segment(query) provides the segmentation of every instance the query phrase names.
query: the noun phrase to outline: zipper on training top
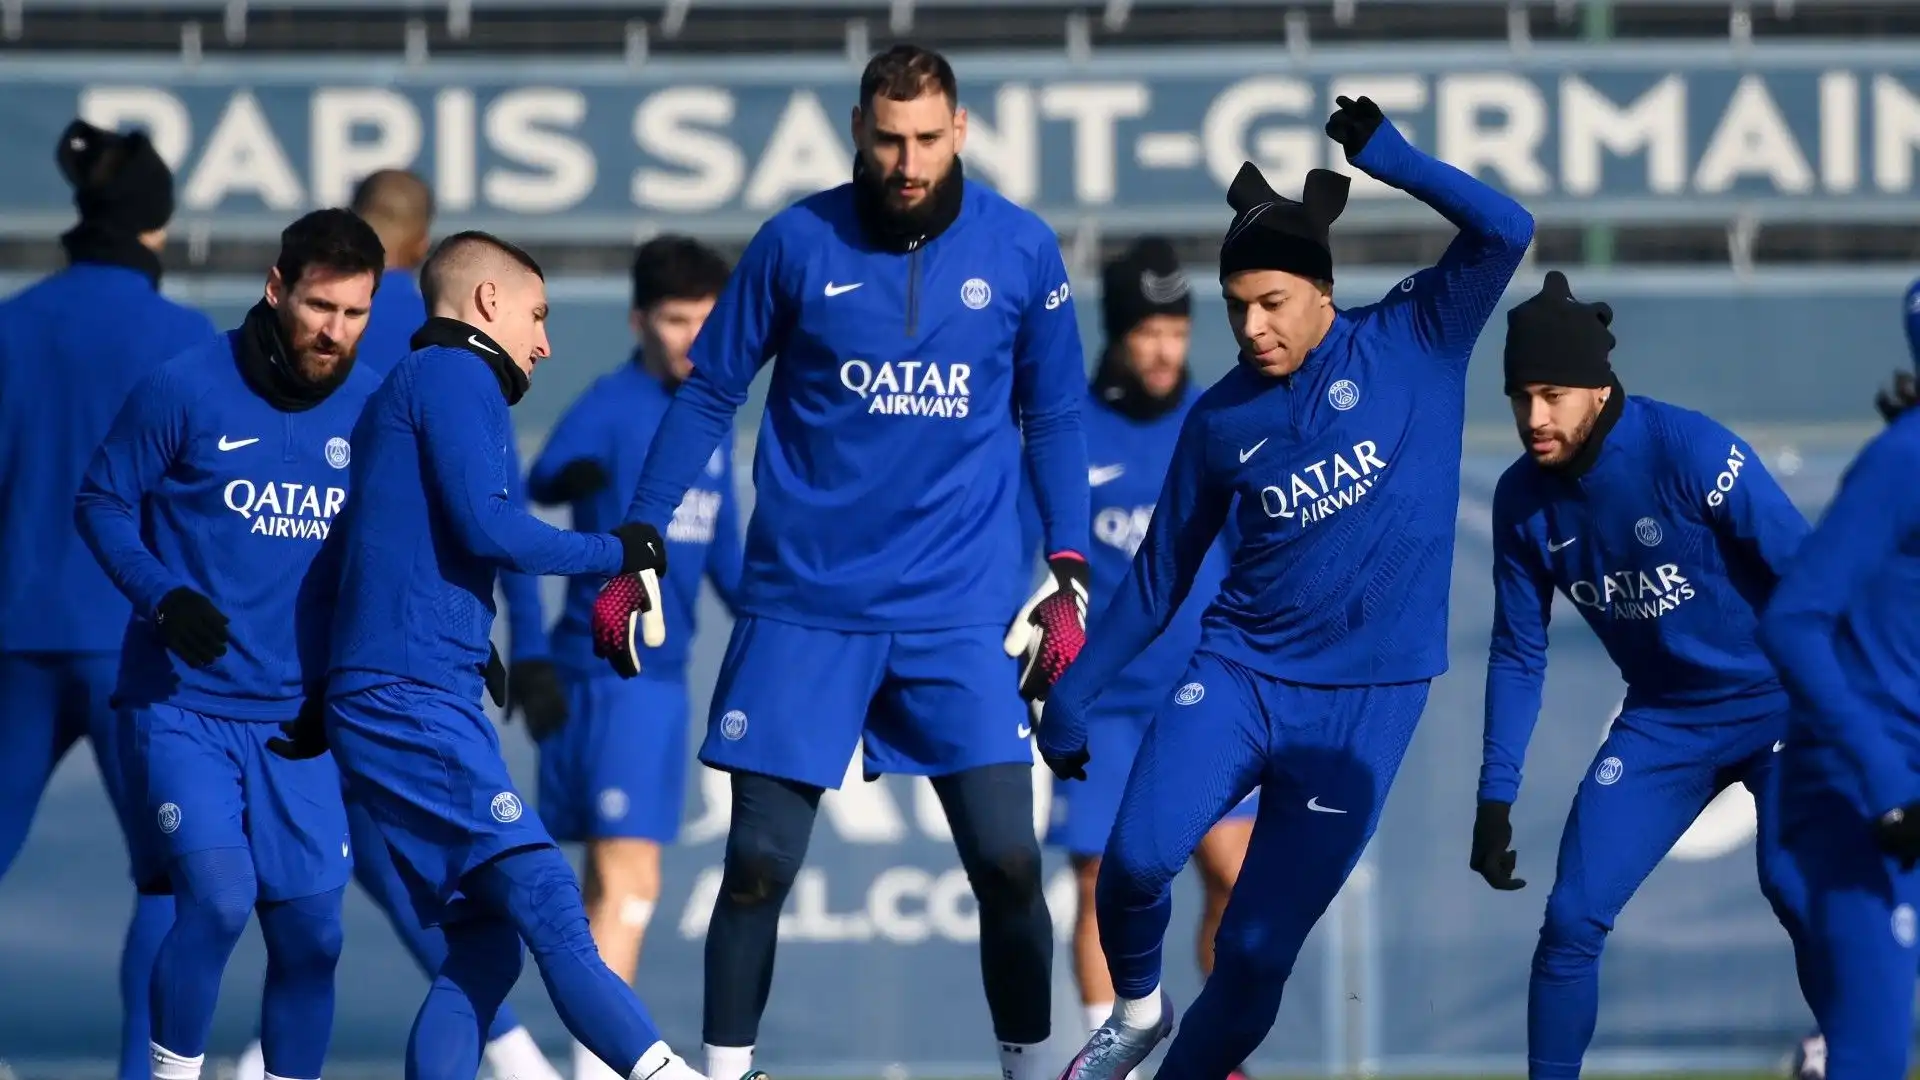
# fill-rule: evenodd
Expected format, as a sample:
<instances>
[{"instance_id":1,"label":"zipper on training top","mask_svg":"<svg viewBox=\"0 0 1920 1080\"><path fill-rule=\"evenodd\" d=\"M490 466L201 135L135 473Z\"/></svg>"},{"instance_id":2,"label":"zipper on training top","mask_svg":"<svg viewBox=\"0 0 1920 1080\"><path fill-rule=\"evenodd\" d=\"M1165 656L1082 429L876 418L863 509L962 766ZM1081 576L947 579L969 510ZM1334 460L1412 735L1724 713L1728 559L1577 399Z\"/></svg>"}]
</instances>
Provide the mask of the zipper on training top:
<instances>
[{"instance_id":1,"label":"zipper on training top","mask_svg":"<svg viewBox=\"0 0 1920 1080\"><path fill-rule=\"evenodd\" d=\"M918 296L918 285L920 258L920 250L917 244L909 254L909 280L907 284L906 319L906 334L910 337L917 336Z\"/></svg>"}]
</instances>

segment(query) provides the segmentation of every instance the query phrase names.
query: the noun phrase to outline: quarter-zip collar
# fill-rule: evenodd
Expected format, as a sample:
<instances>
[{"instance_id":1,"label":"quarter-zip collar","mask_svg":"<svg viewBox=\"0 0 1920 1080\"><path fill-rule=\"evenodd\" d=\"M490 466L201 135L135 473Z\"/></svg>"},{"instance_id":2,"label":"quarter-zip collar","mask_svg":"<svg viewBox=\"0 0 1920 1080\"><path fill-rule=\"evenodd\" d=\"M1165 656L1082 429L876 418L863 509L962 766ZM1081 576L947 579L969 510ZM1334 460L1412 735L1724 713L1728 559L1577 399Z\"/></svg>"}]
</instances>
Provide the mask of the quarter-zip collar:
<instances>
[{"instance_id":1,"label":"quarter-zip collar","mask_svg":"<svg viewBox=\"0 0 1920 1080\"><path fill-rule=\"evenodd\" d=\"M510 408L523 397L530 385L530 378L509 356L505 348L477 328L457 320L441 317L432 317L411 337L410 346L414 351L430 347L465 349L484 361L497 377L502 394Z\"/></svg>"}]
</instances>

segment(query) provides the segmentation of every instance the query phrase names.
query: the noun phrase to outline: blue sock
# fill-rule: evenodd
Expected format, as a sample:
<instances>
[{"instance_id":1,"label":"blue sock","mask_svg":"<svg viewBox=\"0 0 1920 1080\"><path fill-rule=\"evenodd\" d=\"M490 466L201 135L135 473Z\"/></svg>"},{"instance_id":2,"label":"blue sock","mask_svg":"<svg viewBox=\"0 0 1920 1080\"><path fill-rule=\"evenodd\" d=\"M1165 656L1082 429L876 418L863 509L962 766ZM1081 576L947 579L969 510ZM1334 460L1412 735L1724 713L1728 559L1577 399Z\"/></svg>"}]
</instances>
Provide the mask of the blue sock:
<instances>
[{"instance_id":1,"label":"blue sock","mask_svg":"<svg viewBox=\"0 0 1920 1080\"><path fill-rule=\"evenodd\" d=\"M505 915L470 907L447 922L442 939L448 950L412 1028L407 1055L406 1080L471 1080L480 1067L484 1033L497 1023L496 1014L523 969L523 951L519 935Z\"/></svg>"},{"instance_id":2,"label":"blue sock","mask_svg":"<svg viewBox=\"0 0 1920 1080\"><path fill-rule=\"evenodd\" d=\"M153 1033L150 998L157 956L174 920L174 898L170 895L136 894L136 902L124 942L120 965L120 992L123 1010L119 1080L149 1080L151 1073L149 1049Z\"/></svg>"},{"instance_id":3,"label":"blue sock","mask_svg":"<svg viewBox=\"0 0 1920 1080\"><path fill-rule=\"evenodd\" d=\"M175 860L169 870L175 893L175 917L155 961L152 987L153 1041L174 1054L186 1057L204 1056L225 965L252 913L258 891L251 854L246 848L221 848L190 853Z\"/></svg>"},{"instance_id":4,"label":"blue sock","mask_svg":"<svg viewBox=\"0 0 1920 1080\"><path fill-rule=\"evenodd\" d=\"M341 952L343 888L329 892L259 905L259 919L268 962L261 1005L262 1050L267 1074L289 1080L319 1080L330 1040L335 1006L335 969Z\"/></svg>"}]
</instances>

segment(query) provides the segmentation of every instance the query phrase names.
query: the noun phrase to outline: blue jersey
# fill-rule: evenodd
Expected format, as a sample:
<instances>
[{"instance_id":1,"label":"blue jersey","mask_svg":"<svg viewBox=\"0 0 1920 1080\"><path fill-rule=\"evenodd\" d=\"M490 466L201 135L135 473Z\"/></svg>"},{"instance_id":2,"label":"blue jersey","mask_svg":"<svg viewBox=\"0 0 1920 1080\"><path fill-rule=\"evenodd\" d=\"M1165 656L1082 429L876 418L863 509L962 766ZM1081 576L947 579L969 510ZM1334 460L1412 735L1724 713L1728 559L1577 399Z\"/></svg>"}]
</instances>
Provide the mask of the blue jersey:
<instances>
[{"instance_id":1,"label":"blue jersey","mask_svg":"<svg viewBox=\"0 0 1920 1080\"><path fill-rule=\"evenodd\" d=\"M357 366L327 398L307 410L282 412L258 395L245 380L237 360L238 330L214 338L168 362L132 392L89 466L75 504L80 534L131 605L115 701L128 709L162 703L226 719L272 721L291 719L322 673L310 641L302 641L303 607L327 601L323 572L309 572L350 492L351 432L377 379ZM229 618L229 653L204 669L190 667L165 648L153 620L158 601L180 586L202 593Z\"/></svg>"},{"instance_id":2,"label":"blue jersey","mask_svg":"<svg viewBox=\"0 0 1920 1080\"><path fill-rule=\"evenodd\" d=\"M0 577L0 652L111 652L119 649L131 608L72 528L73 502L86 467L131 390L170 358L217 335L207 317L162 297L149 274L128 266L80 262L0 302L0 508L0 564L13 569Z\"/></svg>"},{"instance_id":3,"label":"blue jersey","mask_svg":"<svg viewBox=\"0 0 1920 1080\"><path fill-rule=\"evenodd\" d=\"M1518 790L1525 750L1541 706L1551 608L1555 589L1567 596L1606 649L1627 684L1626 708L1676 710L1701 725L1752 718L1752 698L1782 693L1776 674L1758 644L1758 617L1810 527L1749 445L1720 424L1694 411L1637 396L1626 399L1591 468L1579 477L1566 477L1523 456L1507 469L1497 485L1493 507L1495 613L1486 683L1485 752L1479 798L1512 803Z\"/></svg>"},{"instance_id":4,"label":"blue jersey","mask_svg":"<svg viewBox=\"0 0 1920 1080\"><path fill-rule=\"evenodd\" d=\"M1243 362L1208 390L1187 416L1144 544L1082 653L1054 688L1041 738L1048 748L1077 746L1076 717L1165 626L1185 599L1231 510L1238 534L1222 589L1203 617L1201 649L1278 679L1323 687L1386 684L1427 680L1445 670L1448 601L1457 512L1466 369L1475 341L1510 282L1532 237L1532 217L1512 199L1409 146L1389 124L1382 124L1357 159L1361 169L1434 205L1461 230L1437 265L1408 278L1373 306L1338 311L1326 335L1291 376L1271 378Z\"/></svg>"},{"instance_id":5,"label":"blue jersey","mask_svg":"<svg viewBox=\"0 0 1920 1080\"><path fill-rule=\"evenodd\" d=\"M528 490L536 502L555 505L554 480L567 465L583 459L597 463L609 478L609 487L571 504L574 528L600 532L620 525L657 429L674 396L636 358L598 380L574 403L552 431L528 478ZM642 668L651 678L682 679L693 635L701 580L704 574L730 609L737 603L742 559L737 500L733 490L732 440L722 439L662 531L667 544L668 575L662 584L667 639L659 649L642 649ZM552 652L557 663L582 674L605 667L592 653L591 614L599 583L585 578L569 582L565 609L552 634Z\"/></svg>"},{"instance_id":6,"label":"blue jersey","mask_svg":"<svg viewBox=\"0 0 1920 1080\"><path fill-rule=\"evenodd\" d=\"M512 434L505 377L492 364L507 364L502 351L471 326L444 321L449 330L431 340L476 338L492 357L472 347L431 344L406 356L371 397L352 436L357 447L352 470L356 499L340 523L339 587L331 634L330 693L347 693L406 679L478 701L490 647L496 573L507 569L529 574L614 574L622 565L622 544L610 535L576 533L554 528L533 517L514 496L509 461ZM434 320L422 333L423 339L444 320Z\"/></svg>"},{"instance_id":7,"label":"blue jersey","mask_svg":"<svg viewBox=\"0 0 1920 1080\"><path fill-rule=\"evenodd\" d=\"M509 654L514 661L549 659L548 639L538 577L511 571L500 571L499 590L506 603L509 628ZM510 500L522 506L527 505L527 493L516 441L509 437L506 448Z\"/></svg>"},{"instance_id":8,"label":"blue jersey","mask_svg":"<svg viewBox=\"0 0 1920 1080\"><path fill-rule=\"evenodd\" d=\"M1920 409L1910 409L1867 445L1847 471L1831 504L1776 590L1762 621L1762 639L1794 701L1792 747L1828 772L1837 787L1858 799L1864 810L1876 816L1920 798L1920 500L1913 485L1920 472Z\"/></svg>"},{"instance_id":9,"label":"blue jersey","mask_svg":"<svg viewBox=\"0 0 1920 1080\"><path fill-rule=\"evenodd\" d=\"M411 350L411 338L428 319L425 304L413 270L393 268L385 271L380 281L369 316L357 349L357 363L367 366L381 381Z\"/></svg>"},{"instance_id":10,"label":"blue jersey","mask_svg":"<svg viewBox=\"0 0 1920 1080\"><path fill-rule=\"evenodd\" d=\"M877 250L863 241L851 184L808 197L770 220L751 241L693 347L694 371L661 422L628 518L664 521L719 445L758 368L778 354L754 463L756 506L746 533L742 612L812 627L850 631L900 631L1000 624L1014 616L1029 584L1018 522L1022 440L1038 492L1049 551L1087 550L1086 458L1079 418L1085 375L1074 310L1055 234L1040 218L979 185L966 183L959 215L946 231L906 255Z\"/></svg>"}]
</instances>

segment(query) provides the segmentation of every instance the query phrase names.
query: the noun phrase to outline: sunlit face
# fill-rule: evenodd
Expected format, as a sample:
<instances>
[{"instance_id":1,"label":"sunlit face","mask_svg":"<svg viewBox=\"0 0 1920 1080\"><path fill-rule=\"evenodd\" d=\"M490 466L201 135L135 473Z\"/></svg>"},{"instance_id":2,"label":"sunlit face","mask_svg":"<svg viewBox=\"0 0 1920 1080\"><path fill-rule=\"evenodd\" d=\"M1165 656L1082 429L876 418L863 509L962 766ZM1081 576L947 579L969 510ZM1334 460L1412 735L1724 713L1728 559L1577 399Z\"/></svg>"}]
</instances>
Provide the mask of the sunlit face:
<instances>
[{"instance_id":1,"label":"sunlit face","mask_svg":"<svg viewBox=\"0 0 1920 1080\"><path fill-rule=\"evenodd\" d=\"M1223 285L1229 321L1243 356L1262 373L1274 377L1289 375L1300 367L1308 353L1323 339L1335 316L1329 289L1301 275L1275 270L1251 270L1230 275Z\"/></svg>"},{"instance_id":2,"label":"sunlit face","mask_svg":"<svg viewBox=\"0 0 1920 1080\"><path fill-rule=\"evenodd\" d=\"M270 269L265 290L266 299L275 312L292 354L289 358L298 377L311 383L324 382L353 357L367 324L377 280L372 272L343 273L320 266L309 266L289 290L277 267Z\"/></svg>"},{"instance_id":3,"label":"sunlit face","mask_svg":"<svg viewBox=\"0 0 1920 1080\"><path fill-rule=\"evenodd\" d=\"M1177 315L1154 315L1146 318L1129 331L1121 342L1125 359L1149 396L1162 399L1175 392L1187 363L1191 330L1191 318Z\"/></svg>"},{"instance_id":4,"label":"sunlit face","mask_svg":"<svg viewBox=\"0 0 1920 1080\"><path fill-rule=\"evenodd\" d=\"M536 363L552 355L547 330L548 305L544 280L535 274L517 269L503 276L506 280L484 282L481 287L480 305L488 334L506 350L517 367L530 376Z\"/></svg>"},{"instance_id":5,"label":"sunlit face","mask_svg":"<svg viewBox=\"0 0 1920 1080\"><path fill-rule=\"evenodd\" d=\"M1520 439L1538 465L1549 467L1563 465L1579 452L1590 436L1600 413L1610 396L1611 388L1577 388L1530 382L1509 397Z\"/></svg>"},{"instance_id":6,"label":"sunlit face","mask_svg":"<svg viewBox=\"0 0 1920 1080\"><path fill-rule=\"evenodd\" d=\"M665 299L631 313L631 321L646 361L676 386L691 375L690 349L715 303L715 296L688 299Z\"/></svg>"},{"instance_id":7,"label":"sunlit face","mask_svg":"<svg viewBox=\"0 0 1920 1080\"><path fill-rule=\"evenodd\" d=\"M870 172L882 181L888 207L897 212L910 212L920 209L940 183L948 178L964 144L967 131L967 111L958 108L937 88L906 102L876 96L865 113L856 105L852 115L853 139Z\"/></svg>"}]
</instances>

